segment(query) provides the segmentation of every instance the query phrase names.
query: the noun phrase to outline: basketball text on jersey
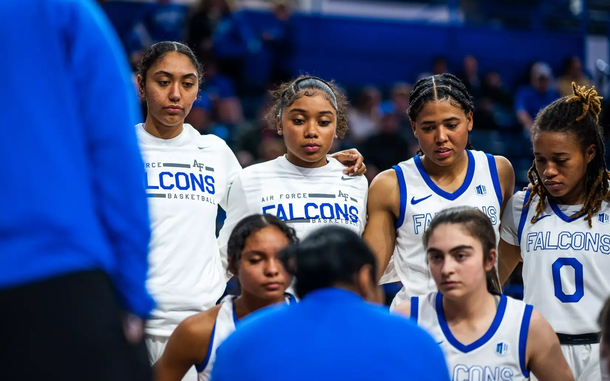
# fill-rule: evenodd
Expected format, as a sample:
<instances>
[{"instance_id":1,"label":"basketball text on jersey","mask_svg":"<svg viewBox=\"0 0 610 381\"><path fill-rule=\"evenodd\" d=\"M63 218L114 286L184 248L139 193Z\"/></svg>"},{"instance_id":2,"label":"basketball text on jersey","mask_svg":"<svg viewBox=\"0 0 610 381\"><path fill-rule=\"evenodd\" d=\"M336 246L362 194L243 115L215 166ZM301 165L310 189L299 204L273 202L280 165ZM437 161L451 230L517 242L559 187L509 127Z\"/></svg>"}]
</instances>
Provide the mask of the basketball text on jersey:
<instances>
[{"instance_id":1,"label":"basketball text on jersey","mask_svg":"<svg viewBox=\"0 0 610 381\"><path fill-rule=\"evenodd\" d=\"M283 193L267 195L263 196L261 200L263 214L272 214L284 221L288 221L292 223L324 223L347 224L360 224L359 214L362 207L363 200L359 200L351 196L346 192L339 190L335 193Z\"/></svg>"},{"instance_id":2,"label":"basketball text on jersey","mask_svg":"<svg viewBox=\"0 0 610 381\"><path fill-rule=\"evenodd\" d=\"M216 206L215 198L209 196L216 194L214 174L214 168L203 164L195 159L190 163L145 162L145 169L163 169L161 172L155 173L146 172L144 182L148 198L176 199L206 202Z\"/></svg>"}]
</instances>

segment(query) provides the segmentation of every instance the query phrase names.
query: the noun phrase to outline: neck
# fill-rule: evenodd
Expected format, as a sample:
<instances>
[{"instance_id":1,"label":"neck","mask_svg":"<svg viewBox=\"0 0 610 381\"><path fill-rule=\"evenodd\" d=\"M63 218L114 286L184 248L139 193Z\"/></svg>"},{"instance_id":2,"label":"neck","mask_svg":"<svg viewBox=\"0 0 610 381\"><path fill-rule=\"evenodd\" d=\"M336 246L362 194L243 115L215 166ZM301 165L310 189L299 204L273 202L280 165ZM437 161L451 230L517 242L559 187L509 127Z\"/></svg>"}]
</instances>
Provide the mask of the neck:
<instances>
[{"instance_id":1,"label":"neck","mask_svg":"<svg viewBox=\"0 0 610 381\"><path fill-rule=\"evenodd\" d=\"M145 131L154 136L158 138L165 139L171 139L177 137L183 130L183 121L177 125L173 126L166 126L155 120L150 116L146 119L144 127Z\"/></svg>"},{"instance_id":2,"label":"neck","mask_svg":"<svg viewBox=\"0 0 610 381\"><path fill-rule=\"evenodd\" d=\"M495 297L487 291L486 287L481 287L476 292L459 298L451 298L443 295L443 308L445 315L447 321L464 320L472 320L486 315L491 312L495 313L496 307Z\"/></svg>"},{"instance_id":3,"label":"neck","mask_svg":"<svg viewBox=\"0 0 610 381\"><path fill-rule=\"evenodd\" d=\"M459 174L468 167L468 153L464 150L461 156L455 159L453 163L448 166L440 166L433 162L424 155L421 161L428 175L432 177L437 176L441 176L449 174Z\"/></svg>"},{"instance_id":4,"label":"neck","mask_svg":"<svg viewBox=\"0 0 610 381\"><path fill-rule=\"evenodd\" d=\"M326 165L328 161L326 155L324 155L321 159L314 162L308 162L303 160L299 158L295 155L290 152L289 151L286 155L287 160L292 164L298 166L298 167L309 168L317 168L322 167Z\"/></svg>"},{"instance_id":5,"label":"neck","mask_svg":"<svg viewBox=\"0 0 610 381\"><path fill-rule=\"evenodd\" d=\"M258 310L273 304L281 303L285 301L284 295L275 299L262 299L247 291L242 289L242 294L234 302L234 306L236 315L239 320L246 316Z\"/></svg>"}]
</instances>

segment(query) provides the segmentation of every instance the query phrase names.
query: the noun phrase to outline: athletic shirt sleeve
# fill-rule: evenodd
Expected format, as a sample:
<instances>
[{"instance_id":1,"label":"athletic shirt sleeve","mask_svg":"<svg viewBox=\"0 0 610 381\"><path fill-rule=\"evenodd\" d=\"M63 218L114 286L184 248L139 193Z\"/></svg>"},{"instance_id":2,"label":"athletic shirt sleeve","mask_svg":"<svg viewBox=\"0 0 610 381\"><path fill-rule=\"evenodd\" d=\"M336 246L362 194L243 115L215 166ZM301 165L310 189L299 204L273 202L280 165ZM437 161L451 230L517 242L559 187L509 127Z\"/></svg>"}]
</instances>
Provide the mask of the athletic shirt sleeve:
<instances>
[{"instance_id":1,"label":"athletic shirt sleeve","mask_svg":"<svg viewBox=\"0 0 610 381\"><path fill-rule=\"evenodd\" d=\"M228 269L227 253L227 244L232 231L239 221L249 215L253 214L250 210L247 200L247 197L242 184L241 176L236 176L228 192L228 201L226 211L226 218L222 228L219 234L218 242L223 268Z\"/></svg>"},{"instance_id":2,"label":"athletic shirt sleeve","mask_svg":"<svg viewBox=\"0 0 610 381\"><path fill-rule=\"evenodd\" d=\"M242 169L235 155L231 150L225 143L225 159L227 175L227 180L229 185L225 194L219 204L226 212L228 208L228 202L231 185L239 175Z\"/></svg>"},{"instance_id":3,"label":"athletic shirt sleeve","mask_svg":"<svg viewBox=\"0 0 610 381\"><path fill-rule=\"evenodd\" d=\"M508 243L515 246L519 246L518 229L525 196L525 192L521 191L512 196L506 206L501 221L501 238Z\"/></svg>"}]
</instances>

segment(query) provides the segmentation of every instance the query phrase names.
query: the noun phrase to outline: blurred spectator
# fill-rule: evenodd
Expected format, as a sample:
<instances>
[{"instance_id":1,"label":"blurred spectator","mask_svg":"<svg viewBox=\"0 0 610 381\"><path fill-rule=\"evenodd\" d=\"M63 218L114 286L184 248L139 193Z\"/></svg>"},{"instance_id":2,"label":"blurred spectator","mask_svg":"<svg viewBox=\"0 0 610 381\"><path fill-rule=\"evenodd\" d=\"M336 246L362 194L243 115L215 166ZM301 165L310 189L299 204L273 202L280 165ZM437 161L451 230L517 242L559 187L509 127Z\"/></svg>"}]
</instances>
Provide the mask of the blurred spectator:
<instances>
[{"instance_id":1,"label":"blurred spectator","mask_svg":"<svg viewBox=\"0 0 610 381\"><path fill-rule=\"evenodd\" d=\"M204 92L200 92L198 99L194 102L191 110L187 117L185 118L185 122L190 124L198 131L202 134L206 134L209 133L210 125L210 119L213 109L212 102L208 93Z\"/></svg>"},{"instance_id":2,"label":"blurred spectator","mask_svg":"<svg viewBox=\"0 0 610 381\"><path fill-rule=\"evenodd\" d=\"M291 63L291 59L293 51L293 40L294 32L291 17L291 12L289 0L273 0L273 9L274 19L266 25L262 35L264 45L270 55L271 64L269 82L276 85L291 80L292 76Z\"/></svg>"},{"instance_id":3,"label":"blurred spectator","mask_svg":"<svg viewBox=\"0 0 610 381\"><path fill-rule=\"evenodd\" d=\"M411 146L407 140L400 134L397 114L391 113L386 113L381 118L379 132L367 139L363 144L362 149L362 153L365 158L367 166L367 171L366 176L371 181L380 172L390 168L394 165L411 157L417 152L417 145Z\"/></svg>"},{"instance_id":4,"label":"blurred spectator","mask_svg":"<svg viewBox=\"0 0 610 381\"><path fill-rule=\"evenodd\" d=\"M475 99L479 97L482 93L481 89L482 85L478 72L478 62L475 57L469 55L464 58L463 65L463 71L460 76L462 81L470 93Z\"/></svg>"},{"instance_id":5,"label":"blurred spectator","mask_svg":"<svg viewBox=\"0 0 610 381\"><path fill-rule=\"evenodd\" d=\"M426 78L430 76L449 72L448 70L447 61L445 57L441 56L438 56L433 58L432 63L432 72L426 72L420 73L420 74L417 79L420 80L418 79Z\"/></svg>"},{"instance_id":6,"label":"blurred spectator","mask_svg":"<svg viewBox=\"0 0 610 381\"><path fill-rule=\"evenodd\" d=\"M380 118L381 93L376 87L368 86L363 88L353 105L347 112L348 121L350 130L348 132L350 140L356 145L362 142L375 132L378 123Z\"/></svg>"},{"instance_id":7,"label":"blurred spectator","mask_svg":"<svg viewBox=\"0 0 610 381\"><path fill-rule=\"evenodd\" d=\"M211 59L204 63L204 76L205 80L202 86L201 92L209 95L213 111L213 118L215 122L232 126L239 124L243 121L243 114L241 101L237 93L233 80L221 73L217 70L218 66L215 60Z\"/></svg>"},{"instance_id":8,"label":"blurred spectator","mask_svg":"<svg viewBox=\"0 0 610 381\"><path fill-rule=\"evenodd\" d=\"M268 111L269 103L267 97L262 105L257 111L257 117L255 123L243 130L238 140L236 156L243 167L256 163L271 160L285 153L285 147L282 139L277 133L275 126L268 124L264 118Z\"/></svg>"},{"instance_id":9,"label":"blurred spectator","mask_svg":"<svg viewBox=\"0 0 610 381\"><path fill-rule=\"evenodd\" d=\"M194 8L193 13L188 22L187 29L187 43L194 51L202 62L210 59L213 45L213 34L222 16L229 12L228 3L224 0L201 0Z\"/></svg>"},{"instance_id":10,"label":"blurred spectator","mask_svg":"<svg viewBox=\"0 0 610 381\"><path fill-rule=\"evenodd\" d=\"M381 105L381 109L384 114L391 113L395 115L398 119L399 129L406 129L410 130L411 128L410 122L407 114L407 110L409 106L409 97L412 86L403 82L395 83L391 91L390 99L385 101Z\"/></svg>"},{"instance_id":11,"label":"blurred spectator","mask_svg":"<svg viewBox=\"0 0 610 381\"><path fill-rule=\"evenodd\" d=\"M489 129L512 129L517 123L514 112L513 103L514 98L512 93L505 88L500 75L496 72L489 72L484 77L481 86L481 95L476 107L482 110L485 110L492 114L493 120L493 126L488 124ZM477 130L479 127L479 114L475 118L477 125ZM484 122L487 115L482 115Z\"/></svg>"},{"instance_id":12,"label":"blurred spectator","mask_svg":"<svg viewBox=\"0 0 610 381\"><path fill-rule=\"evenodd\" d=\"M563 75L559 78L558 83L558 89L561 96L565 96L572 95L573 92L571 83L574 82L580 86L591 86L591 82L583 72L582 68L582 64L579 58L575 56L567 58L564 62L564 70Z\"/></svg>"},{"instance_id":13,"label":"blurred spectator","mask_svg":"<svg viewBox=\"0 0 610 381\"><path fill-rule=\"evenodd\" d=\"M531 69L531 85L521 87L516 94L515 101L516 115L519 122L528 133L531 128L534 119L539 111L550 104L554 101L559 98L559 94L555 89L551 88L552 74L551 68L545 63L541 62L536 62Z\"/></svg>"},{"instance_id":14,"label":"blurred spectator","mask_svg":"<svg viewBox=\"0 0 610 381\"><path fill-rule=\"evenodd\" d=\"M504 87L502 80L500 76L497 72L491 72L486 74L481 85L481 96L489 99L496 104L501 106L512 107L513 103L513 96L508 89Z\"/></svg>"}]
</instances>

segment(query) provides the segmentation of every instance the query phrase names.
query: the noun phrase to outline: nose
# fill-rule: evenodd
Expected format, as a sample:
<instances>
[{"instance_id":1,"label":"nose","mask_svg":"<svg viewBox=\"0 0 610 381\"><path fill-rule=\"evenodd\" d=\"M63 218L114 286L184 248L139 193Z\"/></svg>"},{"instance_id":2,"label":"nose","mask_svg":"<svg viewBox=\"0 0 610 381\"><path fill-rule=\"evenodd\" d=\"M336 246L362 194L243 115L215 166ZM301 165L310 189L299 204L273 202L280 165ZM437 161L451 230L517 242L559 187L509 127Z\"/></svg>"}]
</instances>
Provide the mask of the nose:
<instances>
[{"instance_id":1,"label":"nose","mask_svg":"<svg viewBox=\"0 0 610 381\"><path fill-rule=\"evenodd\" d=\"M442 269L441 267L441 272L444 277L448 277L454 273L455 271L455 261L450 256L446 256L443 262Z\"/></svg>"},{"instance_id":2,"label":"nose","mask_svg":"<svg viewBox=\"0 0 610 381\"><path fill-rule=\"evenodd\" d=\"M309 139L318 137L318 128L317 121L314 119L310 119L305 125L304 133L304 137Z\"/></svg>"},{"instance_id":3,"label":"nose","mask_svg":"<svg viewBox=\"0 0 610 381\"><path fill-rule=\"evenodd\" d=\"M447 141L448 140L446 132L446 130L443 126L439 126L436 130L436 132L435 139L436 143L443 143Z\"/></svg>"},{"instance_id":4,"label":"nose","mask_svg":"<svg viewBox=\"0 0 610 381\"><path fill-rule=\"evenodd\" d=\"M279 266L282 266L277 259L273 258L266 262L265 272L267 276L275 276L279 274L281 267Z\"/></svg>"},{"instance_id":5,"label":"nose","mask_svg":"<svg viewBox=\"0 0 610 381\"><path fill-rule=\"evenodd\" d=\"M176 83L172 83L169 94L169 100L173 102L178 102L181 98L180 89L180 85L177 81Z\"/></svg>"},{"instance_id":6,"label":"nose","mask_svg":"<svg viewBox=\"0 0 610 381\"><path fill-rule=\"evenodd\" d=\"M551 163L546 163L546 164L543 171L542 170L542 175L547 178L551 178L556 176L558 173L557 169L555 165Z\"/></svg>"}]
</instances>

